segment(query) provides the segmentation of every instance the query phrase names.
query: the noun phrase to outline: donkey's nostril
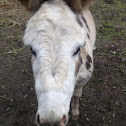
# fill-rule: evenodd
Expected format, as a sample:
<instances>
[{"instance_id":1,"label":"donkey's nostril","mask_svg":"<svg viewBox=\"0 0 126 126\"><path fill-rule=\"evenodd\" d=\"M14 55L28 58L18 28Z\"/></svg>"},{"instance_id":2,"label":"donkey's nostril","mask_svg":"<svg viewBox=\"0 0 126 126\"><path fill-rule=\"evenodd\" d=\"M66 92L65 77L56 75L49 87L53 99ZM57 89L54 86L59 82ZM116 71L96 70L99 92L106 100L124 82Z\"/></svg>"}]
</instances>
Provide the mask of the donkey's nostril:
<instances>
[{"instance_id":1,"label":"donkey's nostril","mask_svg":"<svg viewBox=\"0 0 126 126\"><path fill-rule=\"evenodd\" d=\"M66 122L66 116L64 114L63 119L65 125Z\"/></svg>"},{"instance_id":2,"label":"donkey's nostril","mask_svg":"<svg viewBox=\"0 0 126 126\"><path fill-rule=\"evenodd\" d=\"M41 126L42 125L43 126L43 124L45 121L41 118L39 114L37 114L36 117L36 121L35 122L36 124ZM44 126L45 126L45 125L44 124Z\"/></svg>"},{"instance_id":3,"label":"donkey's nostril","mask_svg":"<svg viewBox=\"0 0 126 126\"><path fill-rule=\"evenodd\" d=\"M66 122L66 118L64 121L64 125Z\"/></svg>"},{"instance_id":4,"label":"donkey's nostril","mask_svg":"<svg viewBox=\"0 0 126 126\"><path fill-rule=\"evenodd\" d=\"M40 124L40 117L41 116L37 115L37 123Z\"/></svg>"},{"instance_id":5,"label":"donkey's nostril","mask_svg":"<svg viewBox=\"0 0 126 126\"><path fill-rule=\"evenodd\" d=\"M61 121L60 126L64 126L64 125L66 122L66 116L64 115Z\"/></svg>"}]
</instances>

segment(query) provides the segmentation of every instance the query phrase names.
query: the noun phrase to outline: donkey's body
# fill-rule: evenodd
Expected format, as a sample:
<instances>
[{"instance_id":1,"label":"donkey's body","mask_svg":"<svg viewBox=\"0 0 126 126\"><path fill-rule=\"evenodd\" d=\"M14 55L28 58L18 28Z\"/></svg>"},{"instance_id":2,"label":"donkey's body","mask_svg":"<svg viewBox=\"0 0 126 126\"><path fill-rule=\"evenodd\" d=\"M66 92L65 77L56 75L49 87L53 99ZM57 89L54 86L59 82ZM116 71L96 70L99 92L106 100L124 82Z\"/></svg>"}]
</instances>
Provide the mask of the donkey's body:
<instances>
[{"instance_id":1,"label":"donkey's body","mask_svg":"<svg viewBox=\"0 0 126 126\"><path fill-rule=\"evenodd\" d=\"M75 118L79 113L78 109L79 107L79 99L82 94L82 87L89 79L93 70L93 57L92 52L94 47L95 39L95 34L96 34L94 22L90 12L87 7L80 13L74 13L66 3L62 0L55 0L51 1L47 1L40 6L39 10L35 14L29 21L25 33L24 40L24 44L31 47L34 53L32 57L33 63L33 69L35 81L35 86L37 95L38 103L38 109L37 113L36 118L37 125L44 124L48 122L51 126L55 125L62 126L66 125L68 120L68 114L70 106L70 102L73 95L72 111L72 115L73 114ZM78 81L83 80L83 83Z\"/></svg>"}]
</instances>

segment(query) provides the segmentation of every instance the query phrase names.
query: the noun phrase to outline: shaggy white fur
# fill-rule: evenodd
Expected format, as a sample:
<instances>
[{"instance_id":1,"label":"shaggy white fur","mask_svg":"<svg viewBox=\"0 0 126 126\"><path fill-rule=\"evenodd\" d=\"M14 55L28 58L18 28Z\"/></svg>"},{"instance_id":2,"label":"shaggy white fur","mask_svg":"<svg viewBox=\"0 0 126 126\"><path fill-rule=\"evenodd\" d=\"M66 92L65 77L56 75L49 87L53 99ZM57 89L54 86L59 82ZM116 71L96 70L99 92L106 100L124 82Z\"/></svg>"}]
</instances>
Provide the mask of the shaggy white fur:
<instances>
[{"instance_id":1,"label":"shaggy white fur","mask_svg":"<svg viewBox=\"0 0 126 126\"><path fill-rule=\"evenodd\" d=\"M57 121L61 121L65 114L66 120L65 125L67 124L68 118L68 114L70 105L71 97L72 97L76 81L81 77L85 78L89 78L93 69L93 65L91 65L90 73L85 67L86 61L86 55L89 54L93 61L92 52L95 40L95 28L94 24L93 19L88 9L83 12L83 15L89 24L90 32L88 30L85 24L81 18L79 20L83 23L83 27L80 26L77 21L77 15L73 13L69 7L61 0L56 0L52 3L47 1L41 7L28 22L24 38L24 44L31 47L36 52L37 56L33 56L33 69L35 81L35 86L37 95L38 103L38 110L36 116L37 119L39 114L39 119L40 123L47 122L51 122L52 125ZM82 59L85 64L81 66L77 76L75 76L76 67L76 63L78 60L78 53L75 57L73 54L78 47L82 47L80 54L82 54ZM90 36L90 41L87 36L87 32ZM88 79L84 82L86 83ZM38 121L37 124L39 126ZM81 17L81 15L78 16Z\"/></svg>"}]
</instances>

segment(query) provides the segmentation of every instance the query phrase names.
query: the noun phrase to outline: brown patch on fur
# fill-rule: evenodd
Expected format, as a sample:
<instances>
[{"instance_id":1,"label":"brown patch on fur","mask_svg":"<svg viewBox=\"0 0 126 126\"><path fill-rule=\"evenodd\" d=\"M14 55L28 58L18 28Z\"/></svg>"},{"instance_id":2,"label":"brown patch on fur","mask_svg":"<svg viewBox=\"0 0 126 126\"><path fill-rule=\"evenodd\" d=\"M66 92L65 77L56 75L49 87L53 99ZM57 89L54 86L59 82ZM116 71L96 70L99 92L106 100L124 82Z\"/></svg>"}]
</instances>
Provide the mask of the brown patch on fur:
<instances>
[{"instance_id":1,"label":"brown patch on fur","mask_svg":"<svg viewBox=\"0 0 126 126\"><path fill-rule=\"evenodd\" d=\"M87 32L87 36L90 41L90 37L88 33Z\"/></svg>"},{"instance_id":2,"label":"brown patch on fur","mask_svg":"<svg viewBox=\"0 0 126 126\"><path fill-rule=\"evenodd\" d=\"M90 33L90 30L86 20L82 15L81 17L86 26Z\"/></svg>"},{"instance_id":3,"label":"brown patch on fur","mask_svg":"<svg viewBox=\"0 0 126 126\"><path fill-rule=\"evenodd\" d=\"M73 11L76 13L81 13L84 9L84 8L89 6L90 5L91 5L93 0L64 0L72 10Z\"/></svg>"},{"instance_id":4,"label":"brown patch on fur","mask_svg":"<svg viewBox=\"0 0 126 126\"><path fill-rule=\"evenodd\" d=\"M89 62L87 60L86 62L85 66L86 64L86 69L88 70L91 66Z\"/></svg>"},{"instance_id":5,"label":"brown patch on fur","mask_svg":"<svg viewBox=\"0 0 126 126\"><path fill-rule=\"evenodd\" d=\"M89 63L92 63L92 60L90 56L88 55L87 54L87 59Z\"/></svg>"},{"instance_id":6,"label":"brown patch on fur","mask_svg":"<svg viewBox=\"0 0 126 126\"><path fill-rule=\"evenodd\" d=\"M83 27L83 25L79 17L77 15L76 21L77 19L78 24L82 27Z\"/></svg>"},{"instance_id":7,"label":"brown patch on fur","mask_svg":"<svg viewBox=\"0 0 126 126\"><path fill-rule=\"evenodd\" d=\"M88 54L86 58L87 58L86 64L85 64L87 71L91 66L92 60L90 56Z\"/></svg>"}]
</instances>

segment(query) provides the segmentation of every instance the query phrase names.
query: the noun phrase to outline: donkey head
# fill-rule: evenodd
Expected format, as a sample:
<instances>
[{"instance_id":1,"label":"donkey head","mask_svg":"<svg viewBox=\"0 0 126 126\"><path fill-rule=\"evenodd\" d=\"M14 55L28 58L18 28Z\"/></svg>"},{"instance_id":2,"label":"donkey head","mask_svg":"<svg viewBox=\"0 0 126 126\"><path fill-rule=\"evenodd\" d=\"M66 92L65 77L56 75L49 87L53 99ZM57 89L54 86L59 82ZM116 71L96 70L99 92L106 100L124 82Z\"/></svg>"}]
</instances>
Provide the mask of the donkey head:
<instances>
[{"instance_id":1,"label":"donkey head","mask_svg":"<svg viewBox=\"0 0 126 126\"><path fill-rule=\"evenodd\" d=\"M49 125L52 126L65 126L68 121L68 115L70 107L70 103L73 93L76 81L78 77L78 74L80 67L83 67L82 62L83 62L82 55L82 50L86 42L86 31L82 27L77 18L77 17L63 1L57 1L54 6L48 2L43 4L36 14L29 20L25 33L24 40L25 45L30 46L33 54L32 57L33 64L32 64L35 82L35 87L37 96L38 104L38 110L36 114L36 122L38 126L42 125L43 126Z\"/></svg>"}]
</instances>

